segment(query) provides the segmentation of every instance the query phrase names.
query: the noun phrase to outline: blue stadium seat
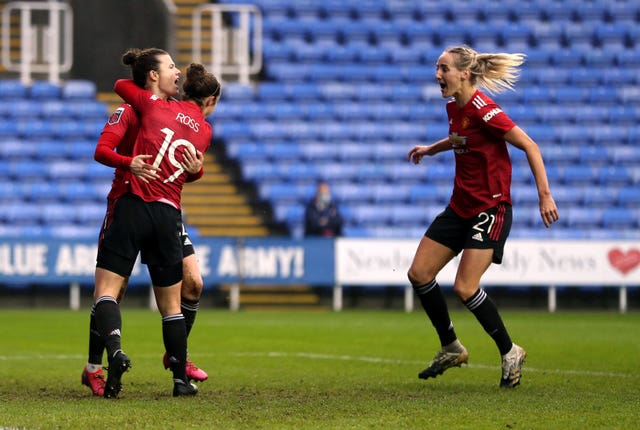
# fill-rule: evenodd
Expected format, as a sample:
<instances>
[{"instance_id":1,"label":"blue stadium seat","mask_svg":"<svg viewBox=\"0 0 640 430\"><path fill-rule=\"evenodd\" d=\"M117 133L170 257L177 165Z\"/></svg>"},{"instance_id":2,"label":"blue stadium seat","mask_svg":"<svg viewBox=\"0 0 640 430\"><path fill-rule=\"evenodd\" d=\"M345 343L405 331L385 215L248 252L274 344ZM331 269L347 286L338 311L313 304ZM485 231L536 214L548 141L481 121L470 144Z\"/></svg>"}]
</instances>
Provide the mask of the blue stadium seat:
<instances>
[{"instance_id":1,"label":"blue stadium seat","mask_svg":"<svg viewBox=\"0 0 640 430\"><path fill-rule=\"evenodd\" d=\"M332 74L328 74L328 80L341 80L348 83L360 83L364 81L373 81L375 77L373 72L373 68L364 64L358 63L352 65L344 64L339 67L328 65L326 67L335 69L335 78Z\"/></svg>"},{"instance_id":2,"label":"blue stadium seat","mask_svg":"<svg viewBox=\"0 0 640 430\"><path fill-rule=\"evenodd\" d=\"M617 202L620 206L630 208L636 208L640 207L640 189L636 185L631 187L626 187L620 188L618 195Z\"/></svg>"},{"instance_id":3,"label":"blue stadium seat","mask_svg":"<svg viewBox=\"0 0 640 430\"><path fill-rule=\"evenodd\" d=\"M290 63L272 64L266 67L266 71L269 77L286 83L296 83L305 81L308 79L315 79L315 75L310 75L310 66L308 65L295 63ZM317 69L313 72L318 73L320 69ZM332 71L326 70L327 74Z\"/></svg>"},{"instance_id":4,"label":"blue stadium seat","mask_svg":"<svg viewBox=\"0 0 640 430\"><path fill-rule=\"evenodd\" d=\"M5 223L13 226L28 225L35 225L40 224L41 216L41 212L40 205L36 203L27 203L23 201L5 202L4 201L0 203L0 217Z\"/></svg>"},{"instance_id":5,"label":"blue stadium seat","mask_svg":"<svg viewBox=\"0 0 640 430\"><path fill-rule=\"evenodd\" d=\"M8 175L13 179L21 180L34 179L45 179L47 175L47 165L41 161L28 161L13 161L9 163L9 168Z\"/></svg>"},{"instance_id":6,"label":"blue stadium seat","mask_svg":"<svg viewBox=\"0 0 640 430\"><path fill-rule=\"evenodd\" d=\"M96 84L92 81L80 79L72 79L65 82L62 88L62 99L75 99L94 100L96 96L97 90Z\"/></svg>"},{"instance_id":7,"label":"blue stadium seat","mask_svg":"<svg viewBox=\"0 0 640 430\"><path fill-rule=\"evenodd\" d=\"M55 99L59 99L62 94L62 89L60 85L46 81L34 81L28 90L29 96L32 99L40 100Z\"/></svg>"},{"instance_id":8,"label":"blue stadium seat","mask_svg":"<svg viewBox=\"0 0 640 430\"><path fill-rule=\"evenodd\" d=\"M636 124L640 123L640 107L636 106L622 105L617 106L613 106L606 110L609 114L608 121L613 124L630 125Z\"/></svg>"},{"instance_id":9,"label":"blue stadium seat","mask_svg":"<svg viewBox=\"0 0 640 430\"><path fill-rule=\"evenodd\" d=\"M588 102L590 97L590 93L588 88L584 88L572 86L566 87L560 87L555 89L554 94L554 100L560 104L564 104L583 105Z\"/></svg>"},{"instance_id":10,"label":"blue stadium seat","mask_svg":"<svg viewBox=\"0 0 640 430\"><path fill-rule=\"evenodd\" d=\"M282 103L268 103L262 104L258 103L254 103L247 106L247 110L252 112L247 112L244 118L264 118L265 114L271 118L278 122L296 120L301 120L304 115L299 103L294 103L284 102Z\"/></svg>"},{"instance_id":11,"label":"blue stadium seat","mask_svg":"<svg viewBox=\"0 0 640 430\"><path fill-rule=\"evenodd\" d=\"M336 163L336 162L331 161L329 162L323 162L315 164L321 178L331 183L346 182L350 181L355 182L358 178L354 166Z\"/></svg>"},{"instance_id":12,"label":"blue stadium seat","mask_svg":"<svg viewBox=\"0 0 640 430\"><path fill-rule=\"evenodd\" d=\"M376 25L374 25L371 31L372 41L378 46L383 46L387 47L393 51L398 48L402 48L404 44L403 39L403 32L400 24L390 21L382 20Z\"/></svg>"},{"instance_id":13,"label":"blue stadium seat","mask_svg":"<svg viewBox=\"0 0 640 430\"><path fill-rule=\"evenodd\" d=\"M375 202L383 205L387 204L410 203L410 188L399 186L396 184L383 183L381 184L376 184L372 186L374 198Z\"/></svg>"},{"instance_id":14,"label":"blue stadium seat","mask_svg":"<svg viewBox=\"0 0 640 430\"><path fill-rule=\"evenodd\" d=\"M360 48L350 45L337 45L325 53L326 60L331 64L350 64L357 63L359 60Z\"/></svg>"},{"instance_id":15,"label":"blue stadium seat","mask_svg":"<svg viewBox=\"0 0 640 430\"><path fill-rule=\"evenodd\" d=\"M82 139L89 137L86 128L86 124L83 122L71 119L58 119L54 120L48 121L46 135L52 136L56 138L64 140Z\"/></svg>"},{"instance_id":16,"label":"blue stadium seat","mask_svg":"<svg viewBox=\"0 0 640 430\"><path fill-rule=\"evenodd\" d=\"M249 140L245 141L236 141L238 140L229 142L225 146L228 155L233 158L257 160L266 159L267 157L267 150L265 144Z\"/></svg>"},{"instance_id":17,"label":"blue stadium seat","mask_svg":"<svg viewBox=\"0 0 640 430\"><path fill-rule=\"evenodd\" d=\"M57 225L49 226L48 229L50 235L55 238L66 239L93 239L97 238L100 230L99 225L101 224L93 225L80 225L75 224L71 225ZM190 236L192 230L190 230Z\"/></svg>"},{"instance_id":18,"label":"blue stadium seat","mask_svg":"<svg viewBox=\"0 0 640 430\"><path fill-rule=\"evenodd\" d=\"M634 146L621 145L617 145L611 148L613 160L613 163L617 166L637 166L640 162L640 151ZM633 136L628 137L631 139Z\"/></svg>"},{"instance_id":19,"label":"blue stadium seat","mask_svg":"<svg viewBox=\"0 0 640 430\"><path fill-rule=\"evenodd\" d=\"M102 102L90 100L83 100L81 101L75 101L65 102L68 104L67 109L70 114L74 117L82 120L87 119L101 119L105 121L108 119L109 114L108 109L106 104Z\"/></svg>"},{"instance_id":20,"label":"blue stadium seat","mask_svg":"<svg viewBox=\"0 0 640 430\"><path fill-rule=\"evenodd\" d=\"M613 146L622 144L627 141L628 137L628 129L617 125L604 124L594 129L593 137L598 144L605 145Z\"/></svg>"},{"instance_id":21,"label":"blue stadium seat","mask_svg":"<svg viewBox=\"0 0 640 430\"><path fill-rule=\"evenodd\" d=\"M604 50L608 50L613 45L619 45L626 46L627 29L626 25L618 23L603 23L597 23L594 32L596 38L599 46Z\"/></svg>"},{"instance_id":22,"label":"blue stadium seat","mask_svg":"<svg viewBox=\"0 0 640 430\"><path fill-rule=\"evenodd\" d=\"M41 114L45 119L66 118L70 117L72 115L69 109L70 103L62 100L44 100L40 102L41 106Z\"/></svg>"},{"instance_id":23,"label":"blue stadium seat","mask_svg":"<svg viewBox=\"0 0 640 430\"><path fill-rule=\"evenodd\" d=\"M56 225L75 222L75 216L76 218L78 207L58 202L46 202L41 204L40 205L40 216L39 218L44 225Z\"/></svg>"},{"instance_id":24,"label":"blue stadium seat","mask_svg":"<svg viewBox=\"0 0 640 430\"><path fill-rule=\"evenodd\" d=\"M20 119L16 120L16 126L18 135L26 139L32 140L51 136L51 124L49 121L38 119L32 119Z\"/></svg>"},{"instance_id":25,"label":"blue stadium seat","mask_svg":"<svg viewBox=\"0 0 640 430\"><path fill-rule=\"evenodd\" d=\"M295 61L303 63L318 63L322 61L325 54L322 49L318 49L320 48L314 44L303 44L295 49L293 57ZM309 72L314 74L313 70Z\"/></svg>"},{"instance_id":26,"label":"blue stadium seat","mask_svg":"<svg viewBox=\"0 0 640 430\"><path fill-rule=\"evenodd\" d=\"M620 190L618 186L603 185L605 186L591 187L586 189L583 195L583 199L582 206L587 207L595 207L602 208L611 206L614 202L618 201L618 197Z\"/></svg>"},{"instance_id":27,"label":"blue stadium seat","mask_svg":"<svg viewBox=\"0 0 640 430\"><path fill-rule=\"evenodd\" d=\"M589 189L582 187L578 187L569 185L571 186L552 186L552 192L555 202L561 207L566 207L579 206L584 200L584 194L590 191ZM535 203L538 202L536 187L529 187L534 191L536 191L536 196Z\"/></svg>"},{"instance_id":28,"label":"blue stadium seat","mask_svg":"<svg viewBox=\"0 0 640 430\"><path fill-rule=\"evenodd\" d=\"M37 158L37 147L29 142L23 140L7 137L0 142L0 159L14 160Z\"/></svg>"},{"instance_id":29,"label":"blue stadium seat","mask_svg":"<svg viewBox=\"0 0 640 430\"><path fill-rule=\"evenodd\" d=\"M99 226L104 218L106 209L103 203L96 203L87 202L74 206L77 212L75 218L78 223L82 225L95 226Z\"/></svg>"},{"instance_id":30,"label":"blue stadium seat","mask_svg":"<svg viewBox=\"0 0 640 430\"><path fill-rule=\"evenodd\" d=\"M599 228L602 224L603 215L604 209L597 208L570 207L566 212L566 217L569 227L574 228L579 228L594 229Z\"/></svg>"},{"instance_id":31,"label":"blue stadium seat","mask_svg":"<svg viewBox=\"0 0 640 430\"><path fill-rule=\"evenodd\" d=\"M280 203L281 204L286 202L293 203L298 203L305 204L313 195L315 188L314 184L308 183L310 184L291 182L284 182L282 183L264 183L259 185L259 193L262 198Z\"/></svg>"},{"instance_id":32,"label":"blue stadium seat","mask_svg":"<svg viewBox=\"0 0 640 430\"><path fill-rule=\"evenodd\" d=\"M24 197L22 191L18 185L12 181L5 181L0 182L0 201L7 203L10 202L21 201Z\"/></svg>"},{"instance_id":33,"label":"blue stadium seat","mask_svg":"<svg viewBox=\"0 0 640 430\"><path fill-rule=\"evenodd\" d=\"M29 99L19 99L13 101L10 106L6 113L7 116L12 118L19 119L32 119L40 117L42 113L42 105L40 101L33 100Z\"/></svg>"},{"instance_id":34,"label":"blue stadium seat","mask_svg":"<svg viewBox=\"0 0 640 430\"><path fill-rule=\"evenodd\" d=\"M640 64L640 59L636 51L632 50L621 50L617 56L617 61L619 66L623 68L637 68Z\"/></svg>"},{"instance_id":35,"label":"blue stadium seat","mask_svg":"<svg viewBox=\"0 0 640 430\"><path fill-rule=\"evenodd\" d=\"M235 101L244 102L251 100L254 96L254 90L252 86L234 83L227 83L224 87L224 91L222 91L221 98L224 101L231 100Z\"/></svg>"},{"instance_id":36,"label":"blue stadium seat","mask_svg":"<svg viewBox=\"0 0 640 430\"><path fill-rule=\"evenodd\" d=\"M305 206L301 204L297 203L293 204L288 204L284 203L282 204L276 204L274 210L276 219L289 223L298 223L304 220L305 212Z\"/></svg>"},{"instance_id":37,"label":"blue stadium seat","mask_svg":"<svg viewBox=\"0 0 640 430\"><path fill-rule=\"evenodd\" d=\"M263 53L264 59L268 62L289 62L294 59L295 49L293 45L281 42L271 41L263 44ZM262 31L265 31L264 27Z\"/></svg>"},{"instance_id":38,"label":"blue stadium seat","mask_svg":"<svg viewBox=\"0 0 640 430\"><path fill-rule=\"evenodd\" d=\"M106 196L101 188L90 182L66 181L58 184L58 192L62 200L68 202L89 201L94 201L98 202L103 200Z\"/></svg>"},{"instance_id":39,"label":"blue stadium seat","mask_svg":"<svg viewBox=\"0 0 640 430\"><path fill-rule=\"evenodd\" d=\"M601 80L601 84L604 85L615 88L621 85L634 85L640 82L640 78L635 68L614 68L612 69L607 69L606 73L600 73ZM615 60L617 62L617 55Z\"/></svg>"},{"instance_id":40,"label":"blue stadium seat","mask_svg":"<svg viewBox=\"0 0 640 430\"><path fill-rule=\"evenodd\" d=\"M373 204L361 204L359 205L352 205L350 211L353 217L353 220L358 224L366 226L373 226L377 224L389 224L392 219L392 208L388 206L384 206Z\"/></svg>"},{"instance_id":41,"label":"blue stadium seat","mask_svg":"<svg viewBox=\"0 0 640 430\"><path fill-rule=\"evenodd\" d=\"M605 164L610 164L613 160L612 151L611 147L604 146L600 145L592 145L586 146L587 145L579 147L579 160L580 164L584 165Z\"/></svg>"},{"instance_id":42,"label":"blue stadium seat","mask_svg":"<svg viewBox=\"0 0 640 430\"><path fill-rule=\"evenodd\" d=\"M106 181L110 182L113 178L114 174L113 169L96 162L86 164L84 171L82 173L82 177L88 180L98 183Z\"/></svg>"},{"instance_id":43,"label":"blue stadium seat","mask_svg":"<svg viewBox=\"0 0 640 430\"><path fill-rule=\"evenodd\" d=\"M621 165L611 166L613 165L607 165L599 168L597 172L597 179L601 185L615 185L620 186L625 185L629 185L633 183L633 177L629 171L625 166Z\"/></svg>"},{"instance_id":44,"label":"blue stadium seat","mask_svg":"<svg viewBox=\"0 0 640 430\"><path fill-rule=\"evenodd\" d=\"M348 224L343 227L343 234L345 237L356 238L364 238L371 237L371 233L366 227L362 226L352 225Z\"/></svg>"},{"instance_id":45,"label":"blue stadium seat","mask_svg":"<svg viewBox=\"0 0 640 430\"><path fill-rule=\"evenodd\" d=\"M0 79L0 100L14 100L19 99L26 98L28 94L28 90L26 86L22 84L19 80L15 79Z\"/></svg>"},{"instance_id":46,"label":"blue stadium seat","mask_svg":"<svg viewBox=\"0 0 640 430\"><path fill-rule=\"evenodd\" d=\"M342 25L340 28L340 33L339 38L348 44L367 44L371 42L376 24L375 22L371 22L354 20L348 23L348 25Z\"/></svg>"},{"instance_id":47,"label":"blue stadium seat","mask_svg":"<svg viewBox=\"0 0 640 430\"><path fill-rule=\"evenodd\" d=\"M249 128L245 123L238 121L240 122L228 122L219 124L215 127L214 134L229 139L250 139L252 136L252 132Z\"/></svg>"},{"instance_id":48,"label":"blue stadium seat","mask_svg":"<svg viewBox=\"0 0 640 430\"><path fill-rule=\"evenodd\" d=\"M375 188L367 184L354 183L348 182L337 182L331 186L332 192L337 200L340 202L359 203L359 204L366 203L373 203L375 199Z\"/></svg>"},{"instance_id":49,"label":"blue stadium seat","mask_svg":"<svg viewBox=\"0 0 640 430\"><path fill-rule=\"evenodd\" d=\"M21 181L19 187L16 187L20 195L26 200L34 202L59 201L61 197L61 188L59 184L46 181L42 178L38 179L34 179L27 181Z\"/></svg>"},{"instance_id":50,"label":"blue stadium seat","mask_svg":"<svg viewBox=\"0 0 640 430\"><path fill-rule=\"evenodd\" d=\"M314 22L311 28L311 37L316 44L322 44L338 46L341 33L341 29L343 25L350 25L350 23L343 23L336 20L336 15L334 14L330 19L326 19L316 22Z\"/></svg>"},{"instance_id":51,"label":"blue stadium seat","mask_svg":"<svg viewBox=\"0 0 640 430\"><path fill-rule=\"evenodd\" d=\"M321 164L329 162L332 162L338 158L338 153L339 145L328 145L323 142L313 141L306 141L304 145L301 146L301 152L306 161Z\"/></svg>"},{"instance_id":52,"label":"blue stadium seat","mask_svg":"<svg viewBox=\"0 0 640 430\"><path fill-rule=\"evenodd\" d=\"M267 145L267 152L269 157L283 163L293 161L301 161L303 158L303 154L300 145L294 142L286 142L282 143L276 143Z\"/></svg>"},{"instance_id":53,"label":"blue stadium seat","mask_svg":"<svg viewBox=\"0 0 640 430\"><path fill-rule=\"evenodd\" d=\"M307 76L314 80L319 81L337 81L343 79L343 68L330 64L318 63L308 64L307 72ZM300 67L300 65L298 64L289 67Z\"/></svg>"},{"instance_id":54,"label":"blue stadium seat","mask_svg":"<svg viewBox=\"0 0 640 430\"><path fill-rule=\"evenodd\" d=\"M401 226L405 226L426 225L432 220L427 216L427 212L424 207L408 205L404 206L395 205L391 207L391 223L394 227Z\"/></svg>"},{"instance_id":55,"label":"blue stadium seat","mask_svg":"<svg viewBox=\"0 0 640 430\"><path fill-rule=\"evenodd\" d=\"M565 167L562 176L565 183L576 186L587 186L591 184L595 184L597 182L598 178L596 170L592 167L587 165L579 165L570 165Z\"/></svg>"},{"instance_id":56,"label":"blue stadium seat","mask_svg":"<svg viewBox=\"0 0 640 430\"><path fill-rule=\"evenodd\" d=\"M259 182L264 180L275 179L280 179L277 175L276 166L263 160L248 159L243 162L242 169L243 178L249 181L255 181Z\"/></svg>"},{"instance_id":57,"label":"blue stadium seat","mask_svg":"<svg viewBox=\"0 0 640 430\"><path fill-rule=\"evenodd\" d=\"M447 194L444 187L439 187L428 184L411 185L410 187L409 194L410 202L414 204L419 205L430 203L434 204L437 203L442 203L449 199L450 191Z\"/></svg>"},{"instance_id":58,"label":"blue stadium seat","mask_svg":"<svg viewBox=\"0 0 640 430\"><path fill-rule=\"evenodd\" d=\"M605 208L603 211L602 220L604 228L627 229L634 229L639 226L637 210L628 208Z\"/></svg>"}]
</instances>

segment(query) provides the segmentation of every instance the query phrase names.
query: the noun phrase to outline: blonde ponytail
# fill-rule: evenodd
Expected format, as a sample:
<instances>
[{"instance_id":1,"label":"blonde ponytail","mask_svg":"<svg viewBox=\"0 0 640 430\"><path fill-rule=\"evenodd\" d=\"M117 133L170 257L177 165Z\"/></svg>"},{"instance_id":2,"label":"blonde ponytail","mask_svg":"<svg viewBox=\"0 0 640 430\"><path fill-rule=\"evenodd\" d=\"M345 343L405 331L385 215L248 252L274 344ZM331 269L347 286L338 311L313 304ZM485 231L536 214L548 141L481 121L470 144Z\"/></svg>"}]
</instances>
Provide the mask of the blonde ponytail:
<instances>
[{"instance_id":1,"label":"blonde ponytail","mask_svg":"<svg viewBox=\"0 0 640 430\"><path fill-rule=\"evenodd\" d=\"M520 72L519 66L523 64L525 59L525 54L517 53L512 54L506 53L478 53L474 50L466 46L456 46L458 47L447 48L445 52L457 55L455 65L460 70L470 70L470 82L473 86L477 86L486 90L490 93L498 93L508 90L513 90L515 82L518 80Z\"/></svg>"}]
</instances>

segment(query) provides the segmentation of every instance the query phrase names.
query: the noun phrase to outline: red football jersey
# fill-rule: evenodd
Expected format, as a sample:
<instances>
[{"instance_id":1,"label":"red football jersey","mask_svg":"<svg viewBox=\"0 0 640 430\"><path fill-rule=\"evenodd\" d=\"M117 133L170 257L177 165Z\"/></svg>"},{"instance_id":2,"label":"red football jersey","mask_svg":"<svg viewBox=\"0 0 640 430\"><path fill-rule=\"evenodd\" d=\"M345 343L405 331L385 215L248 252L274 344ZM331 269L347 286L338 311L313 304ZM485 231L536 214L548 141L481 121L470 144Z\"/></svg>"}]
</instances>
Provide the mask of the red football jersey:
<instances>
[{"instance_id":1,"label":"red football jersey","mask_svg":"<svg viewBox=\"0 0 640 430\"><path fill-rule=\"evenodd\" d=\"M161 178L146 183L131 175L131 191L147 202L161 201L172 205L180 210L181 192L188 175L181 165L181 151L188 150L205 152L211 143L212 135L211 125L207 122L196 104L173 99L165 100L159 98L149 91L140 88L131 80L117 80L114 90L139 113L141 122L140 129L133 151L133 156L141 154L152 155L148 162L160 168L159 174Z\"/></svg>"},{"instance_id":2,"label":"red football jersey","mask_svg":"<svg viewBox=\"0 0 640 430\"><path fill-rule=\"evenodd\" d=\"M101 135L96 148L96 160L103 164L115 168L114 177L111 189L108 196L109 199L117 199L129 190L129 184L131 173L129 167L131 161L134 145L139 129L140 123L137 114L131 106L127 104L121 104L112 114L102 130Z\"/></svg>"},{"instance_id":3,"label":"red football jersey","mask_svg":"<svg viewBox=\"0 0 640 430\"><path fill-rule=\"evenodd\" d=\"M512 167L504 135L516 125L494 101L480 91L476 91L468 103L460 109L454 101L448 102L446 106L449 122L449 138L454 150L456 163L454 187L450 203L451 208L459 215L466 218L472 217L484 210L495 206L500 202L507 202L511 205L510 188Z\"/></svg>"}]
</instances>

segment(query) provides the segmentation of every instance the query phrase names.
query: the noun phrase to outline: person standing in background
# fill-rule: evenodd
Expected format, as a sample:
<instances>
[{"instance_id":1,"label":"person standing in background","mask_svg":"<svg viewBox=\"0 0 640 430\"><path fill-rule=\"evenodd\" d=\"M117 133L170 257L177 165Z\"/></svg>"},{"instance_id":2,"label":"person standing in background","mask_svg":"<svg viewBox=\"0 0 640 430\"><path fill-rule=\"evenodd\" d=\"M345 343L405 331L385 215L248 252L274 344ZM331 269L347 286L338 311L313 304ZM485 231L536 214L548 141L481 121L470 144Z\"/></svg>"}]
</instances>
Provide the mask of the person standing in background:
<instances>
[{"instance_id":1,"label":"person standing in background","mask_svg":"<svg viewBox=\"0 0 640 430\"><path fill-rule=\"evenodd\" d=\"M324 182L320 182L317 186L315 196L308 202L305 212L305 236L310 237L337 237L342 235L343 219L331 195L331 191L328 183Z\"/></svg>"}]
</instances>

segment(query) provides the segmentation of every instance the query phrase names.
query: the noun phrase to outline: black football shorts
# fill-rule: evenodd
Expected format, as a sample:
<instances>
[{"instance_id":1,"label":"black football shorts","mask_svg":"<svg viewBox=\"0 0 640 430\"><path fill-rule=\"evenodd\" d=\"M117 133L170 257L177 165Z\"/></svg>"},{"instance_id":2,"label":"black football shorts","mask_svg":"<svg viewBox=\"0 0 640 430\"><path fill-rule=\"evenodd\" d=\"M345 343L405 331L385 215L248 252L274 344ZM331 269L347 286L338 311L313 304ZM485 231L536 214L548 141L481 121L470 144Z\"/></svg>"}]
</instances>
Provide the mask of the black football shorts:
<instances>
[{"instance_id":1,"label":"black football shorts","mask_svg":"<svg viewBox=\"0 0 640 430\"><path fill-rule=\"evenodd\" d=\"M98 251L98 266L111 271L125 277L130 276L139 252L142 263L152 266L172 267L181 264L183 257L183 229L180 211L166 203L156 202L145 202L137 196L129 193L120 197L115 205L113 212L112 222L104 228Z\"/></svg>"},{"instance_id":2,"label":"black football shorts","mask_svg":"<svg viewBox=\"0 0 640 430\"><path fill-rule=\"evenodd\" d=\"M425 236L452 249L457 255L464 249L494 249L493 262L499 265L502 261L505 243L512 225L512 205L502 202L497 206L483 211L471 218L463 218L458 215L448 205L434 220L427 230Z\"/></svg>"}]
</instances>

